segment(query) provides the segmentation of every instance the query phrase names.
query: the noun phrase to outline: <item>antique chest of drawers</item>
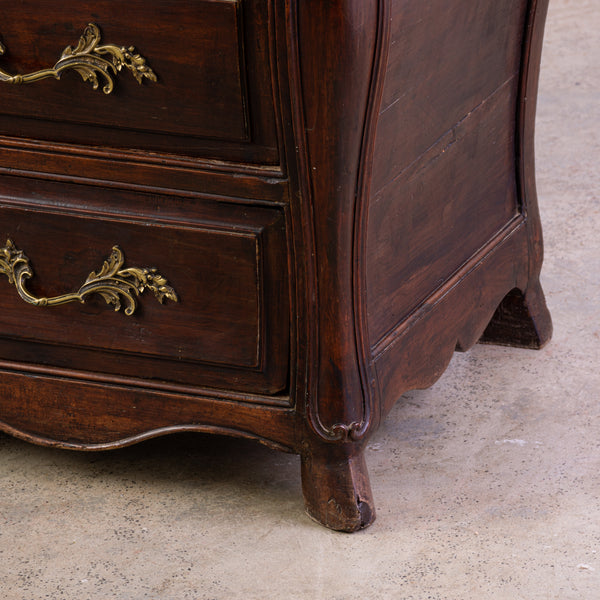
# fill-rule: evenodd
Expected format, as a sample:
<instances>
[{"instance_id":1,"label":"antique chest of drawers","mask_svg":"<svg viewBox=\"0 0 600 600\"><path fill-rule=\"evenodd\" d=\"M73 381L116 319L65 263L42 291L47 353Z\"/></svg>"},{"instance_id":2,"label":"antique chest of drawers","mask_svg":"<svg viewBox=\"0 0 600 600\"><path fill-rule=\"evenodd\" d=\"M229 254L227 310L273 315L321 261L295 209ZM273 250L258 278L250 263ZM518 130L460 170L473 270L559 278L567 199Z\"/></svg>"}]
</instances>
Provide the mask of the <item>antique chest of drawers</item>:
<instances>
[{"instance_id":1,"label":"antique chest of drawers","mask_svg":"<svg viewBox=\"0 0 600 600\"><path fill-rule=\"evenodd\" d=\"M245 436L302 456L303 489L308 513L331 528L351 531L370 524L375 514L363 453L365 443L395 401L408 389L430 385L441 374L454 351L481 341L539 347L550 337L551 324L538 282L543 251L533 175L533 132L538 72L547 0L319 0L63 1L25 0L0 6L0 429L32 442L80 450L116 448L169 432L192 430Z\"/></svg>"}]
</instances>

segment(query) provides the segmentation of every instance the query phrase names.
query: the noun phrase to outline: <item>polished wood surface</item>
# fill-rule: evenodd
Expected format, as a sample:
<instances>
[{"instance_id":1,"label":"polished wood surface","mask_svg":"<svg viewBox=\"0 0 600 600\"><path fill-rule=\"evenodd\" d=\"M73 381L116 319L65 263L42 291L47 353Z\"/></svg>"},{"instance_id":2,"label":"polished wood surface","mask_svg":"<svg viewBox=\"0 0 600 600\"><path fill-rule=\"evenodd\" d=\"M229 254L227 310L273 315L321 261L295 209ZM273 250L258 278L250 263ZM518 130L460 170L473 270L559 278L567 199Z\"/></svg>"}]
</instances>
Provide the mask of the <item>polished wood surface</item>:
<instances>
[{"instance_id":1,"label":"polished wood surface","mask_svg":"<svg viewBox=\"0 0 600 600\"><path fill-rule=\"evenodd\" d=\"M124 375L148 376L164 370L166 380L187 384L222 382L227 371L233 388L251 392L275 393L286 389L289 364L277 357L288 354L289 320L285 288L287 265L282 249L285 238L283 213L262 208L219 205L184 223L150 220L149 214L142 220L107 212L100 216L36 204L14 207L0 201L2 216L0 235L10 238L29 258L36 274L27 286L36 296L49 297L77 290L92 270L98 271L115 243L119 244L126 257L125 267L138 265L156 268L177 291L179 303L159 303L150 298L140 298L139 307L131 318L113 311L99 295L81 304L36 310L22 300L13 288L4 288L0 358L7 359L33 354L47 364ZM104 208L119 195L112 193Z\"/></svg>"},{"instance_id":2,"label":"polished wood surface","mask_svg":"<svg viewBox=\"0 0 600 600\"><path fill-rule=\"evenodd\" d=\"M3 69L13 73L27 73L52 66L66 46L75 46L88 22L97 22L102 34L102 44L133 47L143 55L158 78L157 84L147 81L140 85L125 70L116 80L115 89L108 97L99 90L95 94L76 72L64 72L59 83L50 79L23 86L8 86L3 95L3 132L52 141L168 151L178 154L220 155L251 139L257 161L273 162L276 158L276 144L268 51L267 5L259 0L173 2L130 0L126 6L113 0L90 2L64 1L53 6L51 12L38 0L25 1L2 6L2 42L8 51L2 59ZM249 114L250 103L252 107L252 123ZM211 145L210 139L221 141Z\"/></svg>"},{"instance_id":3,"label":"polished wood surface","mask_svg":"<svg viewBox=\"0 0 600 600\"><path fill-rule=\"evenodd\" d=\"M363 454L366 442L403 391L429 386L442 374L455 349L465 350L478 341L540 347L550 338L551 324L539 283L542 241L535 189L533 143L537 82L547 0L401 2L397 0L200 0L196 2L64 2L51 14L40 0L0 7L1 41L10 51L0 58L4 71L24 72L50 66L90 21L98 24L105 43L134 45L157 73L157 81L142 84L121 74L110 97L84 83L76 73L25 85L0 84L0 235L13 240L28 256L36 272L28 287L43 296L75 290L118 243L130 265L156 267L177 291L181 301L162 305L145 296L131 318L114 311L101 300L42 309L23 302L6 275L0 274L0 429L33 442L85 450L114 448L175 431L202 431L244 436L302 456L302 487L308 514L332 529L354 531L373 522L375 507Z\"/></svg>"}]
</instances>

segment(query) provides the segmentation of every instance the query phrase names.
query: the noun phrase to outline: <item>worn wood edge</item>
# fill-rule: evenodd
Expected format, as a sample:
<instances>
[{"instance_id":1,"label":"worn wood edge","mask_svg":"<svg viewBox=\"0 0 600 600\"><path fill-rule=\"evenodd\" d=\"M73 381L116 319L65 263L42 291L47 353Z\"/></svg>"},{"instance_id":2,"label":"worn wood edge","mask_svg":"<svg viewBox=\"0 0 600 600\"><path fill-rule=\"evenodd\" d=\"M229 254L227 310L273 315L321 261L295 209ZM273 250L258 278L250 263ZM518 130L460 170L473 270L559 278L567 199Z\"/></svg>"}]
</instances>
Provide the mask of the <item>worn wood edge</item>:
<instances>
[{"instance_id":1,"label":"worn wood edge","mask_svg":"<svg viewBox=\"0 0 600 600\"><path fill-rule=\"evenodd\" d=\"M287 394L275 395L265 395L236 392L198 386L194 386L122 376L39 365L0 360L0 370L16 374L29 374L33 376L39 375L85 383L100 383L104 385L131 388L139 388L144 390L178 394L194 398L219 401L227 401L244 404L267 406L284 409L289 408L293 405L291 397Z\"/></svg>"},{"instance_id":2,"label":"worn wood edge","mask_svg":"<svg viewBox=\"0 0 600 600\"><path fill-rule=\"evenodd\" d=\"M301 456L302 488L306 513L316 522L336 531L351 533L367 527L373 523L376 517L376 512L366 464L362 449L350 448L339 445L325 454L305 449Z\"/></svg>"},{"instance_id":3,"label":"worn wood edge","mask_svg":"<svg viewBox=\"0 0 600 600\"><path fill-rule=\"evenodd\" d=\"M260 177L279 178L283 176L282 165L243 163L239 162L182 155L165 152L90 146L24 138L16 138L0 135L0 147L37 152L41 154L87 157L111 161L157 165L161 167L168 166L184 168L195 171L219 171L227 173L246 174Z\"/></svg>"},{"instance_id":4,"label":"worn wood edge","mask_svg":"<svg viewBox=\"0 0 600 600\"><path fill-rule=\"evenodd\" d=\"M123 438L112 442L87 444L71 442L67 442L30 433L14 427L5 422L0 420L0 431L22 440L40 446L69 450L92 452L122 449L148 440L173 434L190 432L222 435L255 441L273 449L289 453L297 453L292 447L254 434L237 429L207 425L181 425L162 427L136 435Z\"/></svg>"},{"instance_id":5,"label":"worn wood edge","mask_svg":"<svg viewBox=\"0 0 600 600\"><path fill-rule=\"evenodd\" d=\"M481 266L489 256L495 253L500 246L517 233L525 229L525 220L522 215L518 215L485 244L479 251L474 254L418 306L378 341L374 344L371 350L375 361L396 343L408 329L425 317L434 307L438 303L464 280L473 271Z\"/></svg>"},{"instance_id":6,"label":"worn wood edge","mask_svg":"<svg viewBox=\"0 0 600 600\"><path fill-rule=\"evenodd\" d=\"M216 181L218 176L212 175L207 175L208 179L212 177L215 189L199 192L189 187L162 187L116 180L112 181L75 175L63 174L34 172L22 169L0 166L0 174L24 178L34 181L45 181L69 184L82 185L150 194L155 194L197 200L206 200L231 204L238 204L247 205L250 200L252 206L269 207L282 207L288 205L289 199L287 185L284 181L263 181L256 184L257 191L253 192L248 189L239 189L232 195L225 195L215 190L223 185ZM241 179L238 183L242 188L250 181ZM182 177L186 173L180 173Z\"/></svg>"},{"instance_id":7,"label":"worn wood edge","mask_svg":"<svg viewBox=\"0 0 600 600\"><path fill-rule=\"evenodd\" d=\"M158 187L145 185L129 184L121 185L121 183L95 179L87 179L83 177L56 175L52 174L48 177L33 175L27 171L12 168L6 169L0 167L0 174L30 180L34 186L36 181L41 181L53 183L99 187L108 190L122 190L127 192L165 196L169 197L213 202L223 204L248 206L264 208L284 208L289 205L287 190L282 187L281 194L272 194L275 187L279 190L279 185L266 182L258 186L258 192L244 195L243 190L238 190L240 195L225 195L209 191L199 192L177 188ZM262 194L262 190L269 190ZM269 199L272 195L274 199Z\"/></svg>"},{"instance_id":8,"label":"worn wood edge","mask_svg":"<svg viewBox=\"0 0 600 600\"><path fill-rule=\"evenodd\" d=\"M6 144L4 139L0 138L0 147L3 151L0 163L0 173L40 180L73 183L201 199L211 199L241 203L250 200L256 205L288 204L289 198L288 185L284 174L281 170L247 169L242 164L232 164L228 169L209 161L188 160L169 161L160 155L128 153L115 154L98 150L88 154L75 147L71 152L49 153L39 145L27 141L16 144ZM56 160L62 165L59 170L54 164L42 169L47 159ZM92 172L111 173L110 177L96 177ZM228 184L228 195L221 194ZM13 153L18 156L18 160L9 158ZM146 183L147 178L160 183ZM236 184L234 190L230 183Z\"/></svg>"},{"instance_id":9,"label":"worn wood edge","mask_svg":"<svg viewBox=\"0 0 600 600\"><path fill-rule=\"evenodd\" d=\"M365 121L357 186L354 220L353 263L353 284L354 322L356 342L357 358L363 393L363 419L359 426L353 433L353 439L359 439L365 435L369 429L376 429L381 417L379 409L379 394L370 343L367 309L367 293L366 256L369 204L371 197L371 183L377 130L387 70L391 36L391 3L387 0L378 0L378 17L376 39L367 110Z\"/></svg>"},{"instance_id":10,"label":"worn wood edge","mask_svg":"<svg viewBox=\"0 0 600 600\"><path fill-rule=\"evenodd\" d=\"M208 395L194 395L178 391L129 386L126 381L110 382L75 379L53 374L10 370L0 365L0 392L4 397L0 418L0 428L13 435L27 436L57 445L66 444L79 449L107 449L135 443L144 439L178 431L207 431L252 438L292 452L297 448L295 430L298 417L291 406L270 406L232 397L218 398ZM9 416L18 409L22 405L45 411L48 415L49 422L32 421L25 413L14 419ZM70 385L73 396L81 398L69 407L61 405L56 392L66 384ZM98 428L97 420L106 414L114 414L119 416L108 429L105 424ZM172 407L171 415L163 419L154 418L164 403ZM67 414L71 424L65 429L60 420L61 413ZM141 420L130 411L140 411L148 425L145 430ZM244 427L238 427L240 415L244 417ZM94 404L102 397L106 405ZM19 392L15 395L11 390L16 387Z\"/></svg>"},{"instance_id":11,"label":"worn wood edge","mask_svg":"<svg viewBox=\"0 0 600 600\"><path fill-rule=\"evenodd\" d=\"M86 219L96 218L139 225L153 224L183 230L213 233L225 233L239 237L256 237L285 217L287 204L278 204L258 205L244 201L244 213L250 212L257 216L255 224L249 223L247 218L229 214L228 207L218 201L209 203L214 209L212 214L190 212L185 218L175 209L161 207L159 211L148 207L144 210L128 207L117 201L113 201L109 204L105 195L102 205L97 202L92 204L88 198L83 196L74 202L70 202L57 195L52 197L38 190L42 198L24 198L18 195L7 195L0 186L0 205L29 212L43 212L47 214L69 216ZM135 194L138 199L143 200L147 193L139 196L137 192L124 191L128 194ZM231 208L240 208L235 205Z\"/></svg>"},{"instance_id":12,"label":"worn wood edge","mask_svg":"<svg viewBox=\"0 0 600 600\"><path fill-rule=\"evenodd\" d=\"M481 338L481 343L533 349L542 349L552 337L552 322L539 280L544 254L542 229L536 187L535 164L535 122L544 30L549 0L530 0L524 30L517 103L515 147L515 163L518 205L525 219L528 235L528 282L526 288L515 288L507 293L497 308Z\"/></svg>"},{"instance_id":13,"label":"worn wood edge","mask_svg":"<svg viewBox=\"0 0 600 600\"><path fill-rule=\"evenodd\" d=\"M338 441L346 439L360 440L370 427L372 400L365 400L363 384L369 377L361 363L363 355L367 360L365 350L357 348L358 334L366 339L355 313L356 277L355 258L357 229L364 228L355 220L362 217L362 208L356 204L357 193L368 193L367 172L363 176L364 159L370 164L374 131L373 122L377 117L382 85L381 78L385 70L383 46L389 42L385 14L389 9L388 0L372 0L362 13L363 20L372 12L376 26L371 30L361 30L360 37L372 40L373 51L369 53L366 77L365 108L355 109L361 124L357 163L352 165L352 209L346 213L346 201L342 202L345 215L335 243L344 247L348 241L349 260L345 263L331 267L341 280L343 272L348 271L349 287L346 294L333 294L337 298L349 298L348 305L344 310L338 307L336 315L348 323L340 333L351 347L345 360L342 377L346 381L342 386L345 390L354 389L361 402L350 402L350 409L362 412L360 419L348 421L342 418L330 424L323 418L320 403L325 397L330 406L336 393L326 387L338 378L328 376L323 370L327 370L321 357L332 354L323 346L323 334L319 323L326 311L317 305L316 299L322 293L323 285L319 278L317 247L324 240L320 238L319 225L315 224L316 204L323 194L312 174L310 150L311 142L307 133L314 130L307 127L306 110L303 100L302 52L298 38L299 10L308 11L307 7L300 8L297 2L289 2L287 14L288 56L288 69L290 76L292 120L295 133L299 192L304 201L303 236L304 267L311 291L305 298L310 303L306 313L314 316L307 338L307 383L305 409L309 428L323 441ZM337 141L346 148L352 145L347 141ZM351 399L345 397L344 408L345 412ZM331 198L330 205L335 206L335 200ZM348 240L343 239L348 229ZM363 373L363 381L358 371Z\"/></svg>"},{"instance_id":14,"label":"worn wood edge","mask_svg":"<svg viewBox=\"0 0 600 600\"><path fill-rule=\"evenodd\" d=\"M424 389L433 385L446 370L456 349L466 350L478 342L502 299L515 287L526 289L528 283L526 254L527 248L527 229L523 217L519 216L514 221L515 225L502 240L480 256L480 260L474 260L421 306L404 322L396 330L385 346L380 348L375 360L381 397L385 415L404 392L414 389ZM465 305L463 319L453 320L442 336L437 336L433 344L428 332L428 324L432 318L436 320L437 327L441 327L440 320L448 317L442 309L444 303L452 301L454 295L461 290L468 294L469 304ZM484 288L489 291L487 302L483 303L477 291ZM424 336L427 340L426 352L420 351ZM515 256L526 257L521 263L515 261Z\"/></svg>"},{"instance_id":15,"label":"worn wood edge","mask_svg":"<svg viewBox=\"0 0 600 600\"><path fill-rule=\"evenodd\" d=\"M530 0L529 11L527 16L521 62L520 81L517 103L517 125L515 142L517 195L521 210L527 220L527 224L530 232L529 241L530 280L538 279L543 259L543 241L535 178L535 122L539 79L544 30L549 0Z\"/></svg>"}]
</instances>

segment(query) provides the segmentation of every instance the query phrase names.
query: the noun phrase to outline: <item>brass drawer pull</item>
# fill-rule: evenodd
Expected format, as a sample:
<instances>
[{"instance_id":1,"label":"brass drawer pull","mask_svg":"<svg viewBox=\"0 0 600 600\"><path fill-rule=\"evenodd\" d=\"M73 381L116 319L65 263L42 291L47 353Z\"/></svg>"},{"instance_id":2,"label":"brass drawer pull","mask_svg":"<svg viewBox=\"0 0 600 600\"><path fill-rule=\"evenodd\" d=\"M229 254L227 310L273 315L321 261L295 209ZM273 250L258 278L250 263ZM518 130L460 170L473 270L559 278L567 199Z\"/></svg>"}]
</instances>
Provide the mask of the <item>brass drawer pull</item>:
<instances>
[{"instance_id":1,"label":"brass drawer pull","mask_svg":"<svg viewBox=\"0 0 600 600\"><path fill-rule=\"evenodd\" d=\"M152 291L160 303L167 299L177 302L179 298L173 288L168 285L168 281L153 268L122 268L124 261L123 253L118 246L114 246L110 256L103 264L98 273L92 271L77 292L49 298L32 296L26 288L25 281L34 275L28 259L21 250L17 249L12 241L8 239L5 246L0 249L0 274L4 274L16 288L21 298L31 304L38 306L53 306L76 301L83 303L89 295L100 294L107 303L114 306L116 312L122 308L121 300L125 301L124 313L129 316L133 314L137 307L136 298L147 289Z\"/></svg>"},{"instance_id":2,"label":"brass drawer pull","mask_svg":"<svg viewBox=\"0 0 600 600\"><path fill-rule=\"evenodd\" d=\"M144 78L154 81L158 80L155 74L141 55L136 54L134 46L120 47L113 45L98 46L101 40L101 34L97 24L89 23L74 50L70 45L66 47L57 63L51 68L24 75L12 75L0 69L0 81L16 84L31 83L39 80L53 77L59 80L63 71L71 69L77 71L85 81L89 81L96 90L99 86L98 75L102 76L104 83L102 89L105 94L110 94L114 86L113 77L125 67L130 70L137 81L141 84ZM0 42L0 56L4 54L5 50L4 46Z\"/></svg>"}]
</instances>

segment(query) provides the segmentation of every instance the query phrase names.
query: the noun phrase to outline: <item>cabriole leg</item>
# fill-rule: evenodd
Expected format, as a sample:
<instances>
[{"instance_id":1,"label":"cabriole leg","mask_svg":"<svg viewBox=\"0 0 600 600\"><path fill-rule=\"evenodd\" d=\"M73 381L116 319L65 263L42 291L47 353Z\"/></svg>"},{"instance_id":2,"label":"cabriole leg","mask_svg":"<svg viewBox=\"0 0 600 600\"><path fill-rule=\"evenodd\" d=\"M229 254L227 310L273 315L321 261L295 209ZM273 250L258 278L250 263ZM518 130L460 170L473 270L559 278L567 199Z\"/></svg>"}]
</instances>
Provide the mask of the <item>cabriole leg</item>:
<instances>
[{"instance_id":1,"label":"cabriole leg","mask_svg":"<svg viewBox=\"0 0 600 600\"><path fill-rule=\"evenodd\" d=\"M341 446L330 443L307 449L302 455L302 484L306 510L312 518L331 529L348 532L352 532L370 525L375 520L375 512L369 478L362 448L347 445Z\"/></svg>"}]
</instances>

